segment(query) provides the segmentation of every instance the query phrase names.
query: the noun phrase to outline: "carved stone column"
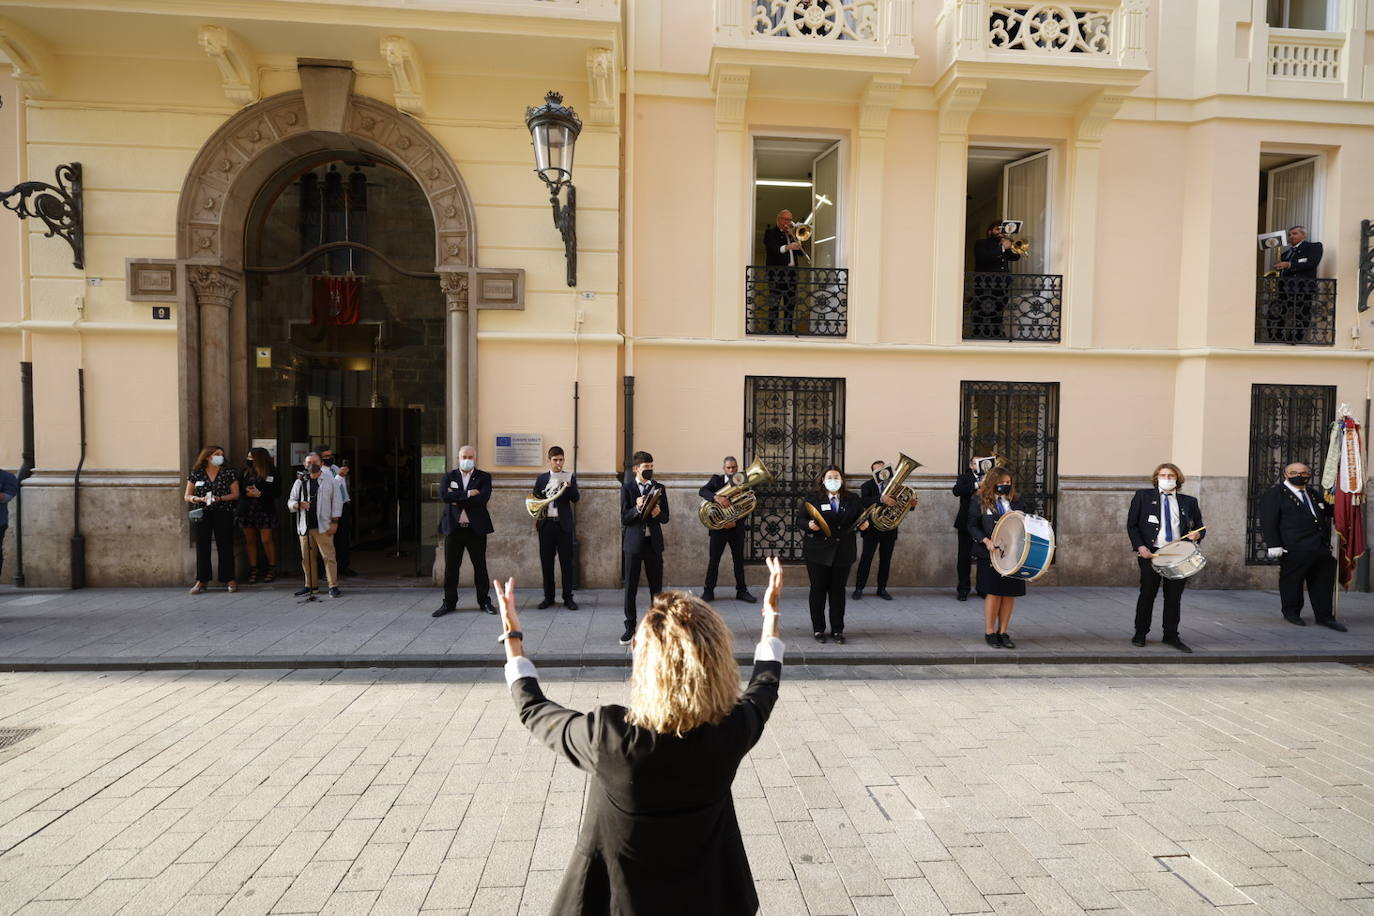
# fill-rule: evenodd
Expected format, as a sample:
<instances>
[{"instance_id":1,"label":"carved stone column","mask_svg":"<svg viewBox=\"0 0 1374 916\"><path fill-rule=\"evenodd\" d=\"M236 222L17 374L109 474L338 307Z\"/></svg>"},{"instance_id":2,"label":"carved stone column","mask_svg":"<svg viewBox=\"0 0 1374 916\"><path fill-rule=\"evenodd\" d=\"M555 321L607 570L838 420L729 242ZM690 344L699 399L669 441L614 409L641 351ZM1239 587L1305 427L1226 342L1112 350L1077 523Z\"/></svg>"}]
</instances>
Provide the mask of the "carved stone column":
<instances>
[{"instance_id":1,"label":"carved stone column","mask_svg":"<svg viewBox=\"0 0 1374 916\"><path fill-rule=\"evenodd\" d=\"M199 319L200 406L202 443L195 443L196 449L210 443L230 449L231 380L230 375L230 316L233 303L242 288L242 274L216 265L198 265L191 268L188 278L195 296Z\"/></svg>"},{"instance_id":2,"label":"carved stone column","mask_svg":"<svg viewBox=\"0 0 1374 916\"><path fill-rule=\"evenodd\" d=\"M470 358L470 315L469 274L465 271L441 271L439 275L447 306L447 401L449 413L447 440L448 457L450 461L456 460L458 449L470 441L469 417L469 404L474 393L469 380L476 377L472 369L476 356Z\"/></svg>"}]
</instances>

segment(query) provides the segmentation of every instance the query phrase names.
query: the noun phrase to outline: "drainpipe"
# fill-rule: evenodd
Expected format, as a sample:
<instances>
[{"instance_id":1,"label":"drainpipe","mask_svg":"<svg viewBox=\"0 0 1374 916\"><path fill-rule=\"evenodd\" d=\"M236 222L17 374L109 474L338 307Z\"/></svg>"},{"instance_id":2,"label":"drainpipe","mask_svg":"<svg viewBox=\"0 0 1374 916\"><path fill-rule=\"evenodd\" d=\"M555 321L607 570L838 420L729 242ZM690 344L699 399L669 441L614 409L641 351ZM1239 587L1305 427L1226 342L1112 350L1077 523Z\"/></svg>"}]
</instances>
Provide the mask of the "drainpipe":
<instances>
[{"instance_id":1,"label":"drainpipe","mask_svg":"<svg viewBox=\"0 0 1374 916\"><path fill-rule=\"evenodd\" d=\"M624 390L624 409L623 472L627 473L632 466L632 457L634 449L634 376L625 376L623 380ZM622 474L621 483L623 484L627 478Z\"/></svg>"},{"instance_id":2,"label":"drainpipe","mask_svg":"<svg viewBox=\"0 0 1374 916\"><path fill-rule=\"evenodd\" d=\"M33 391L32 362L21 361L20 366L21 396L21 433L22 439L21 464L17 476L21 486L22 496L22 482L32 475L34 464ZM16 569L13 579L14 586L22 588L27 584L24 572L23 543L23 509L24 501L20 499L14 508L15 516L15 541Z\"/></svg>"},{"instance_id":3,"label":"drainpipe","mask_svg":"<svg viewBox=\"0 0 1374 916\"><path fill-rule=\"evenodd\" d=\"M84 384L84 368L78 368L78 386L80 437L80 455L74 478L73 501L73 532L70 542L71 566L71 589L79 589L86 587L85 546L84 537L81 532L80 515L80 479L86 455L85 389Z\"/></svg>"},{"instance_id":4,"label":"drainpipe","mask_svg":"<svg viewBox=\"0 0 1374 916\"><path fill-rule=\"evenodd\" d=\"M574 419L572 475L576 475L579 446L580 425L579 418L580 382L575 379L574 384L573 399ZM572 560L571 565L573 580L570 587L575 591L581 588L580 542L574 529L571 545Z\"/></svg>"}]
</instances>

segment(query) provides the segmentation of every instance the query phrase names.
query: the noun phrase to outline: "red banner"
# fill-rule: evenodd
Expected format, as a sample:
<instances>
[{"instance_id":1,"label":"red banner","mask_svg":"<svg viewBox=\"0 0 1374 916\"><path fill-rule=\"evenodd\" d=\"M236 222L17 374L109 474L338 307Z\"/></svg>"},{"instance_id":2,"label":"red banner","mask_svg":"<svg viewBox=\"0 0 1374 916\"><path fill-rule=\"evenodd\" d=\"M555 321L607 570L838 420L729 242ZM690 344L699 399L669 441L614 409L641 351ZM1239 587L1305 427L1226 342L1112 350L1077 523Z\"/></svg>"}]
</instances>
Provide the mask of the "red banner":
<instances>
[{"instance_id":1,"label":"red banner","mask_svg":"<svg viewBox=\"0 0 1374 916\"><path fill-rule=\"evenodd\" d=\"M355 276L312 276L311 281L311 323L317 325L353 325L359 322L362 278Z\"/></svg>"}]
</instances>

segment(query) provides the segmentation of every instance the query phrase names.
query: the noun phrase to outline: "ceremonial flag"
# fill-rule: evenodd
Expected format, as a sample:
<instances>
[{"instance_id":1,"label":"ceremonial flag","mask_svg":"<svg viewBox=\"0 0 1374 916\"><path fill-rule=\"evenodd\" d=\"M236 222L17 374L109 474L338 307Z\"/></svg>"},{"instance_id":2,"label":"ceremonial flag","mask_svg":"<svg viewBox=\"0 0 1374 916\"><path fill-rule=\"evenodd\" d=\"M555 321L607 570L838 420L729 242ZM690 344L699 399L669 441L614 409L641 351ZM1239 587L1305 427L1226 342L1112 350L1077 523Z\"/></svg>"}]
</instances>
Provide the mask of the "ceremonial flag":
<instances>
[{"instance_id":1,"label":"ceremonial flag","mask_svg":"<svg viewBox=\"0 0 1374 916\"><path fill-rule=\"evenodd\" d=\"M336 276L320 275L311 277L311 323L315 325L355 325L359 322L362 276Z\"/></svg>"},{"instance_id":2,"label":"ceremonial flag","mask_svg":"<svg viewBox=\"0 0 1374 916\"><path fill-rule=\"evenodd\" d=\"M1334 424L1322 481L1328 502L1333 504L1335 526L1338 538L1339 582L1344 589L1349 590L1357 561L1366 551L1363 509L1365 484L1362 463L1362 444L1361 427L1349 414L1344 413Z\"/></svg>"}]
</instances>

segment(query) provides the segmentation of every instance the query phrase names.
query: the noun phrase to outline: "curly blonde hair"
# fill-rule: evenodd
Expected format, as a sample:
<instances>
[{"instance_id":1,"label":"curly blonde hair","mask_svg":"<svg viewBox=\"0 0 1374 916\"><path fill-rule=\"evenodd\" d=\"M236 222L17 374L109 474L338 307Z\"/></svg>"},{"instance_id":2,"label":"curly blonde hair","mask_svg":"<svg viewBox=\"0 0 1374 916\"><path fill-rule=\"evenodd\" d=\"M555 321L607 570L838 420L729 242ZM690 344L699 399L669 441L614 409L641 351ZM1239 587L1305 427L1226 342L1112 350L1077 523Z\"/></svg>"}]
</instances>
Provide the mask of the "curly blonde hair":
<instances>
[{"instance_id":1,"label":"curly blonde hair","mask_svg":"<svg viewBox=\"0 0 1374 916\"><path fill-rule=\"evenodd\" d=\"M699 726L721 722L739 702L741 673L734 657L732 633L717 611L698 597L683 591L660 592L636 630L633 670L630 678L627 722L663 734L681 735Z\"/></svg>"}]
</instances>

